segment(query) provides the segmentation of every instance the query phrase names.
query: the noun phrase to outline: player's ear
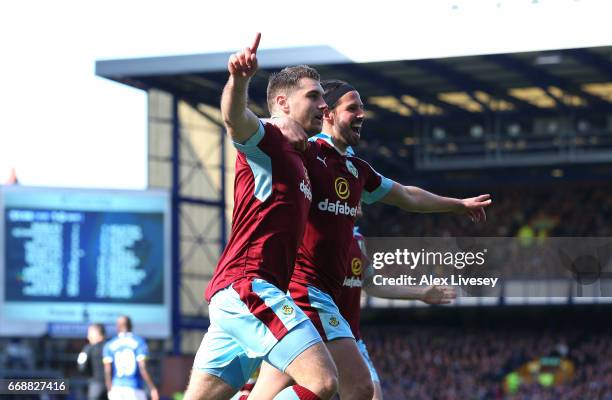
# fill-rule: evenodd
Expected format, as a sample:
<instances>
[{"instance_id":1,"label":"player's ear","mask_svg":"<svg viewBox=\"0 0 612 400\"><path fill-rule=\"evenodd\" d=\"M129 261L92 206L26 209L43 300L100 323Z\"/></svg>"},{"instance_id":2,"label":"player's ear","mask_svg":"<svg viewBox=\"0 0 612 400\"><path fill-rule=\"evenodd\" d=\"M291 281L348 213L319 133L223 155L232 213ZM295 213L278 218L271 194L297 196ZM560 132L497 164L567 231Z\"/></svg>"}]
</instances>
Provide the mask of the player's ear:
<instances>
[{"instance_id":1,"label":"player's ear","mask_svg":"<svg viewBox=\"0 0 612 400\"><path fill-rule=\"evenodd\" d=\"M324 110L324 115L323 115L325 122L330 123L328 124L333 124L334 116L333 117L333 113L327 106Z\"/></svg>"},{"instance_id":2,"label":"player's ear","mask_svg":"<svg viewBox=\"0 0 612 400\"><path fill-rule=\"evenodd\" d=\"M277 108L283 112L285 114L289 114L290 109L288 99L286 95L282 95L280 94L275 97L275 101L277 105Z\"/></svg>"}]
</instances>

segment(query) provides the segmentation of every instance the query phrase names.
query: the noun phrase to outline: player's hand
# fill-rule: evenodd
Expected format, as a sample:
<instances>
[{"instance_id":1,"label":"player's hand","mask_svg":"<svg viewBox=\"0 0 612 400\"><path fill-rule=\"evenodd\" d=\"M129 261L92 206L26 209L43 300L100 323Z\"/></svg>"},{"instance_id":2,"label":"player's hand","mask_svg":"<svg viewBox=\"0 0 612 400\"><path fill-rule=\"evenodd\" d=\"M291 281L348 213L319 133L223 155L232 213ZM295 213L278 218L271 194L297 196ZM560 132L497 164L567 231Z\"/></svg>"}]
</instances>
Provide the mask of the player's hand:
<instances>
[{"instance_id":1,"label":"player's hand","mask_svg":"<svg viewBox=\"0 0 612 400\"><path fill-rule=\"evenodd\" d=\"M456 297L456 290L451 287L433 286L429 286L424 289L421 299L424 302L428 304L448 304L452 302Z\"/></svg>"},{"instance_id":2,"label":"player's hand","mask_svg":"<svg viewBox=\"0 0 612 400\"><path fill-rule=\"evenodd\" d=\"M457 211L462 214L467 214L473 222L477 223L481 221L486 221L486 214L484 208L489 206L492 202L489 194L486 194L478 196L461 200L461 208Z\"/></svg>"},{"instance_id":3,"label":"player's hand","mask_svg":"<svg viewBox=\"0 0 612 400\"><path fill-rule=\"evenodd\" d=\"M280 129L283 135L296 150L301 151L305 151L308 145L308 137L304 130L297 122L290 118L286 117L277 117L269 120L269 122Z\"/></svg>"},{"instance_id":4,"label":"player's hand","mask_svg":"<svg viewBox=\"0 0 612 400\"><path fill-rule=\"evenodd\" d=\"M257 70L258 64L256 54L261 37L261 33L257 33L254 41L251 46L230 56L228 63L228 70L231 76L236 77L247 79L253 76Z\"/></svg>"},{"instance_id":5,"label":"player's hand","mask_svg":"<svg viewBox=\"0 0 612 400\"><path fill-rule=\"evenodd\" d=\"M151 400L159 400L159 394L157 388L154 388L150 390Z\"/></svg>"}]
</instances>

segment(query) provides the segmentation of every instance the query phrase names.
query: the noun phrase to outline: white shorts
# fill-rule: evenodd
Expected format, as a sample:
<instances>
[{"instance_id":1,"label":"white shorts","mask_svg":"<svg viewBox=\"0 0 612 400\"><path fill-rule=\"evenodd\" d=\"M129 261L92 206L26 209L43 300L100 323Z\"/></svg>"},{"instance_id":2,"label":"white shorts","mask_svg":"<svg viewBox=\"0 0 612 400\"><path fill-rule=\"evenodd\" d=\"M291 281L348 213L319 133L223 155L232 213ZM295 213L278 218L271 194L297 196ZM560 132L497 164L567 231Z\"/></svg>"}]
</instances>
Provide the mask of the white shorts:
<instances>
[{"instance_id":1,"label":"white shorts","mask_svg":"<svg viewBox=\"0 0 612 400\"><path fill-rule=\"evenodd\" d=\"M128 387L114 386L108 394L108 400L147 400L146 394L144 390Z\"/></svg>"}]
</instances>

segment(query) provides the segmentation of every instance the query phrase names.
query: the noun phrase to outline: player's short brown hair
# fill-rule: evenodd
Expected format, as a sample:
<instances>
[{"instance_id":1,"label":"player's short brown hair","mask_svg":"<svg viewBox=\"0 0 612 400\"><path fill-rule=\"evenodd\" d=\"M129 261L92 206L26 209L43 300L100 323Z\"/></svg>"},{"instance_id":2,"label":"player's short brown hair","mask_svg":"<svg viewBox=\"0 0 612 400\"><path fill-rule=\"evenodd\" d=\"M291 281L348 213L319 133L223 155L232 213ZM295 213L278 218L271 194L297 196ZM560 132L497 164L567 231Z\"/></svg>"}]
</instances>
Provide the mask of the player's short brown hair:
<instances>
[{"instance_id":1,"label":"player's short brown hair","mask_svg":"<svg viewBox=\"0 0 612 400\"><path fill-rule=\"evenodd\" d=\"M272 113L275 105L275 98L280 93L287 95L293 90L298 87L299 83L302 78L310 78L320 82L320 76L316 69L306 65L297 65L299 66L287 67L276 73L271 74L268 81L267 92L267 103L270 113Z\"/></svg>"}]
</instances>

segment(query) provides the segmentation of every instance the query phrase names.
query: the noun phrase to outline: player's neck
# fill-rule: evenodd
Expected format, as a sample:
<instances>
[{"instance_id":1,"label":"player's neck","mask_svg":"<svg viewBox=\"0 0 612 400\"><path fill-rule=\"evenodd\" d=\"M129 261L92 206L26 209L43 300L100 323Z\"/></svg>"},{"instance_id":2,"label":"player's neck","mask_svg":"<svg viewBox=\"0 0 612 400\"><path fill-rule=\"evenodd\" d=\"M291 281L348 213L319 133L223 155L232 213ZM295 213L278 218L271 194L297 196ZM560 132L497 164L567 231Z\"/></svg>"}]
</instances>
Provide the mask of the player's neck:
<instances>
[{"instance_id":1,"label":"player's neck","mask_svg":"<svg viewBox=\"0 0 612 400\"><path fill-rule=\"evenodd\" d=\"M332 142L337 149L343 154L347 154L346 153L348 146L344 143L336 139L332 136L331 138Z\"/></svg>"},{"instance_id":2,"label":"player's neck","mask_svg":"<svg viewBox=\"0 0 612 400\"><path fill-rule=\"evenodd\" d=\"M340 153L344 155L346 154L348 148L347 144L335 138L332 134L328 133L324 128L322 133L330 138L331 142L333 145L338 151Z\"/></svg>"}]
</instances>

